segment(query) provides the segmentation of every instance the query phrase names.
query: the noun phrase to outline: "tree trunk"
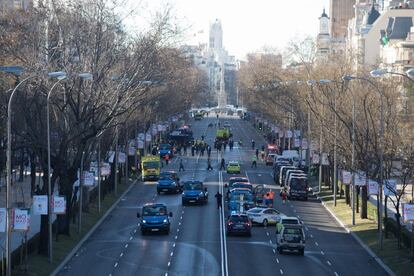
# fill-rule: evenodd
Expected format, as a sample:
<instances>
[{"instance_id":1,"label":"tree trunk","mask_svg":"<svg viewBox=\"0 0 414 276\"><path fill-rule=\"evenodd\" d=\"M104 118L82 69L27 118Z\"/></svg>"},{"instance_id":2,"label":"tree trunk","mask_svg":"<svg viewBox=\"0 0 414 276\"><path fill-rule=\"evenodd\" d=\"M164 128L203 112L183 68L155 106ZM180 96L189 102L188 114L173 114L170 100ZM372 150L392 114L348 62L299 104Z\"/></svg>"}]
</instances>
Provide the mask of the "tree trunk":
<instances>
[{"instance_id":1,"label":"tree trunk","mask_svg":"<svg viewBox=\"0 0 414 276\"><path fill-rule=\"evenodd\" d=\"M345 192L346 204L349 205L350 205L350 185L348 184L349 185L345 185Z\"/></svg>"},{"instance_id":2,"label":"tree trunk","mask_svg":"<svg viewBox=\"0 0 414 276\"><path fill-rule=\"evenodd\" d=\"M356 208L355 206L356 213L359 213L359 201L360 187L358 186L357 185L355 189L356 191Z\"/></svg>"},{"instance_id":3,"label":"tree trunk","mask_svg":"<svg viewBox=\"0 0 414 276\"><path fill-rule=\"evenodd\" d=\"M367 219L367 199L368 197L367 192L367 188L368 187L364 186L362 187L361 188L361 211L360 215L361 219Z\"/></svg>"},{"instance_id":4,"label":"tree trunk","mask_svg":"<svg viewBox=\"0 0 414 276\"><path fill-rule=\"evenodd\" d=\"M33 197L34 192L36 188L36 164L34 155L31 155L30 158L30 168L31 186L31 194Z\"/></svg>"},{"instance_id":5,"label":"tree trunk","mask_svg":"<svg viewBox=\"0 0 414 276\"><path fill-rule=\"evenodd\" d=\"M384 226L385 234L385 238L388 238L388 214L387 209L389 208L384 208L384 222L385 220ZM384 201L384 206L387 206L387 201L388 197L386 195ZM379 213L377 208L377 219L379 219Z\"/></svg>"},{"instance_id":6,"label":"tree trunk","mask_svg":"<svg viewBox=\"0 0 414 276\"><path fill-rule=\"evenodd\" d=\"M19 174L19 180L17 181L22 182L23 182L24 176L25 161L24 158L24 148L21 148L20 153L20 158L19 162L20 167Z\"/></svg>"},{"instance_id":7,"label":"tree trunk","mask_svg":"<svg viewBox=\"0 0 414 276\"><path fill-rule=\"evenodd\" d=\"M400 217L398 205L397 206L397 212L395 216L396 216L397 228L397 233L398 249L401 249L401 230Z\"/></svg>"},{"instance_id":8,"label":"tree trunk","mask_svg":"<svg viewBox=\"0 0 414 276\"><path fill-rule=\"evenodd\" d=\"M39 247L38 252L39 254L47 256L48 254L48 240L49 242L48 235L49 235L48 230L48 215L41 215L40 231L39 240ZM42 179L43 181L43 185L41 194L43 195L47 195L48 193L48 184L47 186L48 180L48 173L47 169L43 169L43 175Z\"/></svg>"}]
</instances>

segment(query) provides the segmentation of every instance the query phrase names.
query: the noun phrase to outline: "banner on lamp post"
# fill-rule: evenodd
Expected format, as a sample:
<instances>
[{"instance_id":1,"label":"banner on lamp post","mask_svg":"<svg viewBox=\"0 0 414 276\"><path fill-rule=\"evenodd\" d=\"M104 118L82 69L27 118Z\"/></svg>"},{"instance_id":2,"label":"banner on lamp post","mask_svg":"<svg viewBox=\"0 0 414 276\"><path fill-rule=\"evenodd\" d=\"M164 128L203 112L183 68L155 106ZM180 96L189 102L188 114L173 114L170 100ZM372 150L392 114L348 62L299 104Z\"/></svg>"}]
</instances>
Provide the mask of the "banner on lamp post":
<instances>
[{"instance_id":1,"label":"banner on lamp post","mask_svg":"<svg viewBox=\"0 0 414 276\"><path fill-rule=\"evenodd\" d=\"M350 185L352 181L352 173L348 171L342 170L342 183L346 185Z\"/></svg>"},{"instance_id":2,"label":"banner on lamp post","mask_svg":"<svg viewBox=\"0 0 414 276\"><path fill-rule=\"evenodd\" d=\"M85 171L83 173L83 185L86 186L93 186L95 181L94 173L93 172Z\"/></svg>"},{"instance_id":3,"label":"banner on lamp post","mask_svg":"<svg viewBox=\"0 0 414 276\"><path fill-rule=\"evenodd\" d=\"M103 163L101 166L101 176L106 176L110 175L111 169L111 167L109 163Z\"/></svg>"},{"instance_id":4,"label":"banner on lamp post","mask_svg":"<svg viewBox=\"0 0 414 276\"><path fill-rule=\"evenodd\" d=\"M149 133L146 134L146 140L145 138L146 142L151 142L152 138L151 134Z\"/></svg>"},{"instance_id":5,"label":"banner on lamp post","mask_svg":"<svg viewBox=\"0 0 414 276\"><path fill-rule=\"evenodd\" d=\"M301 142L299 138L295 138L294 141L294 147L300 147L301 146Z\"/></svg>"},{"instance_id":6,"label":"banner on lamp post","mask_svg":"<svg viewBox=\"0 0 414 276\"><path fill-rule=\"evenodd\" d=\"M125 163L126 161L126 154L123 152L119 152L118 157L118 162L121 163Z\"/></svg>"},{"instance_id":7,"label":"banner on lamp post","mask_svg":"<svg viewBox=\"0 0 414 276\"><path fill-rule=\"evenodd\" d=\"M54 196L53 199L52 205L53 213L56 214L65 214L66 212L66 198L63 196Z\"/></svg>"},{"instance_id":8,"label":"banner on lamp post","mask_svg":"<svg viewBox=\"0 0 414 276\"><path fill-rule=\"evenodd\" d=\"M322 161L321 159L322 164L321 162L322 165L327 165L325 166L329 165L329 161L328 154L326 153L322 153L322 159L321 157Z\"/></svg>"},{"instance_id":9,"label":"banner on lamp post","mask_svg":"<svg viewBox=\"0 0 414 276\"><path fill-rule=\"evenodd\" d=\"M6 221L7 215L6 208L0 208L0 232L2 233L6 232Z\"/></svg>"},{"instance_id":10,"label":"banner on lamp post","mask_svg":"<svg viewBox=\"0 0 414 276\"><path fill-rule=\"evenodd\" d=\"M137 138L139 138L137 139L143 141L145 138L145 134L143 133L139 133Z\"/></svg>"},{"instance_id":11,"label":"banner on lamp post","mask_svg":"<svg viewBox=\"0 0 414 276\"><path fill-rule=\"evenodd\" d=\"M355 181L354 185L357 186L365 186L366 184L366 179L365 174L361 173L356 173L355 176Z\"/></svg>"},{"instance_id":12,"label":"banner on lamp post","mask_svg":"<svg viewBox=\"0 0 414 276\"><path fill-rule=\"evenodd\" d=\"M140 140L139 140L137 144L137 148L140 149L144 149L144 141Z\"/></svg>"},{"instance_id":13,"label":"banner on lamp post","mask_svg":"<svg viewBox=\"0 0 414 276\"><path fill-rule=\"evenodd\" d=\"M32 208L33 214L38 215L47 215L48 213L48 196L46 195L34 195L33 198Z\"/></svg>"},{"instance_id":14,"label":"banner on lamp post","mask_svg":"<svg viewBox=\"0 0 414 276\"><path fill-rule=\"evenodd\" d=\"M312 164L319 164L320 162L320 158L319 154L315 153L312 155Z\"/></svg>"},{"instance_id":15,"label":"banner on lamp post","mask_svg":"<svg viewBox=\"0 0 414 276\"><path fill-rule=\"evenodd\" d=\"M414 222L414 204L406 203L404 203L403 206L403 218L404 222Z\"/></svg>"},{"instance_id":16,"label":"banner on lamp post","mask_svg":"<svg viewBox=\"0 0 414 276\"><path fill-rule=\"evenodd\" d=\"M378 195L379 193L379 187L378 182L377 182L373 180L369 179L368 182L368 195Z\"/></svg>"},{"instance_id":17,"label":"banner on lamp post","mask_svg":"<svg viewBox=\"0 0 414 276\"><path fill-rule=\"evenodd\" d=\"M13 208L13 213L12 230L15 231L28 231L30 227L30 214L29 209L21 209L15 208L14 210Z\"/></svg>"},{"instance_id":18,"label":"banner on lamp post","mask_svg":"<svg viewBox=\"0 0 414 276\"><path fill-rule=\"evenodd\" d=\"M296 138L300 138L301 136L301 131L299 130L294 130L294 137Z\"/></svg>"},{"instance_id":19,"label":"banner on lamp post","mask_svg":"<svg viewBox=\"0 0 414 276\"><path fill-rule=\"evenodd\" d=\"M302 139L302 145L301 143L302 149L307 150L308 148L308 140L305 138Z\"/></svg>"},{"instance_id":20,"label":"banner on lamp post","mask_svg":"<svg viewBox=\"0 0 414 276\"><path fill-rule=\"evenodd\" d=\"M293 136L293 132L291 130L287 130L286 133L286 138L292 138Z\"/></svg>"},{"instance_id":21,"label":"banner on lamp post","mask_svg":"<svg viewBox=\"0 0 414 276\"><path fill-rule=\"evenodd\" d=\"M383 188L385 197L386 196L391 196L396 194L397 181L394 179L387 179L389 180L385 180L384 183Z\"/></svg>"}]
</instances>

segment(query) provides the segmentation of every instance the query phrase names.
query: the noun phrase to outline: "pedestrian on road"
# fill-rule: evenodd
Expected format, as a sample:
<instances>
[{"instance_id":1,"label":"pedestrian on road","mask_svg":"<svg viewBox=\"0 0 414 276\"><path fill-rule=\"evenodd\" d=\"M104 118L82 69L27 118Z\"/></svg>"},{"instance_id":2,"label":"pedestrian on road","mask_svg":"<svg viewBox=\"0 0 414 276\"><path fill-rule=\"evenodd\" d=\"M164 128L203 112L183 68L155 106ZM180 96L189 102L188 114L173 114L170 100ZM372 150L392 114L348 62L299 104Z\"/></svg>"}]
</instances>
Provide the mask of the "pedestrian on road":
<instances>
[{"instance_id":1,"label":"pedestrian on road","mask_svg":"<svg viewBox=\"0 0 414 276\"><path fill-rule=\"evenodd\" d=\"M251 167L254 168L252 167L257 168L257 158L254 154L252 158L252 163Z\"/></svg>"},{"instance_id":2,"label":"pedestrian on road","mask_svg":"<svg viewBox=\"0 0 414 276\"><path fill-rule=\"evenodd\" d=\"M212 166L211 165L211 161L209 157L207 160L208 165L207 170L213 170Z\"/></svg>"},{"instance_id":3,"label":"pedestrian on road","mask_svg":"<svg viewBox=\"0 0 414 276\"><path fill-rule=\"evenodd\" d=\"M185 171L182 159L180 159L179 170L180 171Z\"/></svg>"},{"instance_id":4,"label":"pedestrian on road","mask_svg":"<svg viewBox=\"0 0 414 276\"><path fill-rule=\"evenodd\" d=\"M284 188L281 192L282 200L284 205L286 202L287 194L285 189Z\"/></svg>"},{"instance_id":5,"label":"pedestrian on road","mask_svg":"<svg viewBox=\"0 0 414 276\"><path fill-rule=\"evenodd\" d=\"M40 195L41 194L41 190L39 184L37 184L35 189L34 192L35 195Z\"/></svg>"},{"instance_id":6,"label":"pedestrian on road","mask_svg":"<svg viewBox=\"0 0 414 276\"><path fill-rule=\"evenodd\" d=\"M219 191L217 191L217 194L216 192L215 197L217 201L217 209L223 208L222 207L222 193L221 195Z\"/></svg>"},{"instance_id":7,"label":"pedestrian on road","mask_svg":"<svg viewBox=\"0 0 414 276\"><path fill-rule=\"evenodd\" d=\"M252 149L253 151L255 147L255 141L252 139L251 143Z\"/></svg>"},{"instance_id":8,"label":"pedestrian on road","mask_svg":"<svg viewBox=\"0 0 414 276\"><path fill-rule=\"evenodd\" d=\"M191 152L192 156L194 156L195 148L195 147L193 144L191 147Z\"/></svg>"},{"instance_id":9,"label":"pedestrian on road","mask_svg":"<svg viewBox=\"0 0 414 276\"><path fill-rule=\"evenodd\" d=\"M225 160L223 157L221 160L220 170L225 170Z\"/></svg>"},{"instance_id":10,"label":"pedestrian on road","mask_svg":"<svg viewBox=\"0 0 414 276\"><path fill-rule=\"evenodd\" d=\"M256 149L255 153L256 155L257 160L259 156L259 149Z\"/></svg>"},{"instance_id":11,"label":"pedestrian on road","mask_svg":"<svg viewBox=\"0 0 414 276\"><path fill-rule=\"evenodd\" d=\"M168 166L169 162L169 154L166 154L164 158L165 158L166 166Z\"/></svg>"}]
</instances>

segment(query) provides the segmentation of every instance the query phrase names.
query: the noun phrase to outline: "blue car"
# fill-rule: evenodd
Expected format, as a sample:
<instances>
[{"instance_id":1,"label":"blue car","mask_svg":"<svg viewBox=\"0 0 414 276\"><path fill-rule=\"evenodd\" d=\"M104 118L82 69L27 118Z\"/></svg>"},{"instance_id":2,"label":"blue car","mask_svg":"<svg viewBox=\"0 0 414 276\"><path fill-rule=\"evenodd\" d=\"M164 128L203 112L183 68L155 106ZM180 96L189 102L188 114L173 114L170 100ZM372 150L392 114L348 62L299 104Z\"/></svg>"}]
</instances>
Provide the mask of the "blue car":
<instances>
[{"instance_id":1,"label":"blue car","mask_svg":"<svg viewBox=\"0 0 414 276\"><path fill-rule=\"evenodd\" d=\"M178 193L182 192L182 187L179 181L179 178L176 172L172 171L167 171L165 172L161 172L159 179L157 183L157 193L160 194L161 192L168 193Z\"/></svg>"},{"instance_id":2,"label":"blue car","mask_svg":"<svg viewBox=\"0 0 414 276\"><path fill-rule=\"evenodd\" d=\"M207 188L203 187L203 183L200 181L187 181L183 183L182 202L184 206L191 203L196 204L207 204L208 200L208 193Z\"/></svg>"},{"instance_id":3,"label":"blue car","mask_svg":"<svg viewBox=\"0 0 414 276\"><path fill-rule=\"evenodd\" d=\"M252 193L247 190L235 190L229 194L228 206L228 210L231 211L240 211L240 206L243 205L243 210L247 210L252 208L256 205L255 204L253 200L253 196Z\"/></svg>"},{"instance_id":4,"label":"blue car","mask_svg":"<svg viewBox=\"0 0 414 276\"><path fill-rule=\"evenodd\" d=\"M161 158L164 158L165 155L169 155L169 157L172 157L173 153L172 150L172 146L169 144L160 144L159 149L159 154Z\"/></svg>"},{"instance_id":5,"label":"blue car","mask_svg":"<svg viewBox=\"0 0 414 276\"><path fill-rule=\"evenodd\" d=\"M172 212L167 213L167 208L165 204L156 203L151 203L143 206L142 213L137 212L137 217L141 219L140 226L142 235L145 235L147 233L155 233L162 232L166 234L170 234L170 217L172 217Z\"/></svg>"}]
</instances>

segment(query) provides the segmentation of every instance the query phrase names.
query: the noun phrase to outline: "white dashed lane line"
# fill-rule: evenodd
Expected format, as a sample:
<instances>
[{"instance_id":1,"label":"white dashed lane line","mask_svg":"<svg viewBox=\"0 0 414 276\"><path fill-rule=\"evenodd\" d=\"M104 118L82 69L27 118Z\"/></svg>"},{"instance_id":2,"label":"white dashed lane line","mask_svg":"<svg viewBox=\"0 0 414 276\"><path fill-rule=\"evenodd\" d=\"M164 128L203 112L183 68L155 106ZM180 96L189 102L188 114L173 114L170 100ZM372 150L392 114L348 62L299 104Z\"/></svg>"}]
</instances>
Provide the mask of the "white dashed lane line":
<instances>
[{"instance_id":1,"label":"white dashed lane line","mask_svg":"<svg viewBox=\"0 0 414 276\"><path fill-rule=\"evenodd\" d=\"M330 267L332 265L329 260L328 262L327 260L327 263Z\"/></svg>"},{"instance_id":2,"label":"white dashed lane line","mask_svg":"<svg viewBox=\"0 0 414 276\"><path fill-rule=\"evenodd\" d=\"M321 251L321 254L324 255L325 255L324 251Z\"/></svg>"},{"instance_id":3,"label":"white dashed lane line","mask_svg":"<svg viewBox=\"0 0 414 276\"><path fill-rule=\"evenodd\" d=\"M280 269L280 274L283 275L283 271L284 270Z\"/></svg>"},{"instance_id":4,"label":"white dashed lane line","mask_svg":"<svg viewBox=\"0 0 414 276\"><path fill-rule=\"evenodd\" d=\"M277 263L279 264L279 260L280 259L276 258Z\"/></svg>"},{"instance_id":5,"label":"white dashed lane line","mask_svg":"<svg viewBox=\"0 0 414 276\"><path fill-rule=\"evenodd\" d=\"M117 261L114 265L115 269L118 265L118 262Z\"/></svg>"},{"instance_id":6,"label":"white dashed lane line","mask_svg":"<svg viewBox=\"0 0 414 276\"><path fill-rule=\"evenodd\" d=\"M318 242L315 241L315 245L318 246L319 246Z\"/></svg>"}]
</instances>

